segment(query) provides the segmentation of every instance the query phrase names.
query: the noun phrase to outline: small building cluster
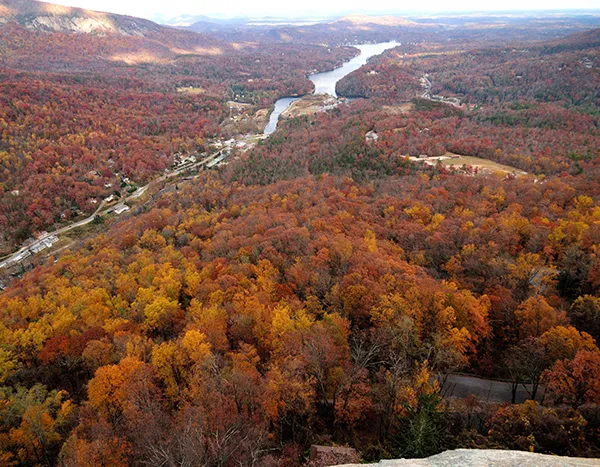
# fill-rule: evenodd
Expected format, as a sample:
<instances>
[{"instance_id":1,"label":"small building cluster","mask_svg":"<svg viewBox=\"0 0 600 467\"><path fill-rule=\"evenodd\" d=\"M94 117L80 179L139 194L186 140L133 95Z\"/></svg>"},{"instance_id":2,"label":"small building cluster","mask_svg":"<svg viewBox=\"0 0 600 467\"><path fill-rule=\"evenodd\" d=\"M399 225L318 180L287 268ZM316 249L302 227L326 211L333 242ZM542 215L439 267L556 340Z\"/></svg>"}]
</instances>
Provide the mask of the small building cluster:
<instances>
[{"instance_id":1,"label":"small building cluster","mask_svg":"<svg viewBox=\"0 0 600 467\"><path fill-rule=\"evenodd\" d=\"M35 254L45 249L49 248L54 244L58 242L58 236L53 234L33 244L30 248L31 252Z\"/></svg>"},{"instance_id":2,"label":"small building cluster","mask_svg":"<svg viewBox=\"0 0 600 467\"><path fill-rule=\"evenodd\" d=\"M173 168L175 169L179 169L197 162L197 158L196 155L187 155L187 156L180 153L176 153L174 156Z\"/></svg>"}]
</instances>

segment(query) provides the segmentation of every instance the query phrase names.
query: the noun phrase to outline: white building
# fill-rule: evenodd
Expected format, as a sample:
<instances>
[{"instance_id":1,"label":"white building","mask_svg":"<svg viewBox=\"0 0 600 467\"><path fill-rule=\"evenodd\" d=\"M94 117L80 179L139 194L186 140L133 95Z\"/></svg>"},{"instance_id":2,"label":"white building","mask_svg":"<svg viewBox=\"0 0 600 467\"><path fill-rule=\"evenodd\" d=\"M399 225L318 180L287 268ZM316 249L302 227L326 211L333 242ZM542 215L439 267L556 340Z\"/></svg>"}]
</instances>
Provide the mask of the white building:
<instances>
[{"instance_id":1,"label":"white building","mask_svg":"<svg viewBox=\"0 0 600 467\"><path fill-rule=\"evenodd\" d=\"M379 138L378 134L374 131L372 130L368 132L367 132L365 136L365 140L368 142L376 142Z\"/></svg>"},{"instance_id":2,"label":"white building","mask_svg":"<svg viewBox=\"0 0 600 467\"><path fill-rule=\"evenodd\" d=\"M116 207L115 206L114 212L118 215L122 214L122 213L127 211L130 210L130 207L124 204Z\"/></svg>"}]
</instances>

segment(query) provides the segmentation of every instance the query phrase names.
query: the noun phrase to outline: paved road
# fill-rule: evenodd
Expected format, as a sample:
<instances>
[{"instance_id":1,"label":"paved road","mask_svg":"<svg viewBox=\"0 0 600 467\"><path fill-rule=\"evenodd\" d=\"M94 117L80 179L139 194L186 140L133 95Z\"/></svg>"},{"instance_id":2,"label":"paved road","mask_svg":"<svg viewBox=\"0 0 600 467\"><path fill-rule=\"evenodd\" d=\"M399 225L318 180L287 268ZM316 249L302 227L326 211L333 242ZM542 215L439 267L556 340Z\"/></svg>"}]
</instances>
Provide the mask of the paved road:
<instances>
[{"instance_id":1,"label":"paved road","mask_svg":"<svg viewBox=\"0 0 600 467\"><path fill-rule=\"evenodd\" d=\"M511 384L507 382L483 379L475 377L462 375L449 375L441 391L447 396L452 397L465 398L471 395L476 395L481 401L496 402L511 402L512 395L511 390ZM530 398L528 393L524 386L520 385L517 390L516 402L521 403ZM543 394L543 388L540 387L538 391L539 396ZM530 384L526 387L530 390Z\"/></svg>"},{"instance_id":2,"label":"paved road","mask_svg":"<svg viewBox=\"0 0 600 467\"><path fill-rule=\"evenodd\" d=\"M58 236L73 229L84 226L92 222L96 216L109 214L127 202L141 197L148 189L153 184L166 180L171 177L180 175L186 171L204 165L208 166L216 159L223 160L225 156L221 149L202 160L185 166L166 173L144 186L139 188L133 193L127 197L120 200L119 204L105 209L105 201L103 200L93 214L86 218L75 222L39 237L31 244L22 247L11 255L0 261L0 269L21 263L25 259L30 256L37 246L41 245L43 241L54 235Z\"/></svg>"},{"instance_id":3,"label":"paved road","mask_svg":"<svg viewBox=\"0 0 600 467\"><path fill-rule=\"evenodd\" d=\"M460 100L456 98L447 98L440 95L432 95L431 92L432 83L425 74L421 79L421 83L424 88L424 92L421 97L428 100L436 102L441 102L452 105L456 107L460 107Z\"/></svg>"},{"instance_id":4,"label":"paved road","mask_svg":"<svg viewBox=\"0 0 600 467\"><path fill-rule=\"evenodd\" d=\"M421 97L424 99L431 99L430 95L431 85L432 85L430 80L429 80L427 76L424 76L420 79L422 79L422 85L424 86L425 90Z\"/></svg>"}]
</instances>

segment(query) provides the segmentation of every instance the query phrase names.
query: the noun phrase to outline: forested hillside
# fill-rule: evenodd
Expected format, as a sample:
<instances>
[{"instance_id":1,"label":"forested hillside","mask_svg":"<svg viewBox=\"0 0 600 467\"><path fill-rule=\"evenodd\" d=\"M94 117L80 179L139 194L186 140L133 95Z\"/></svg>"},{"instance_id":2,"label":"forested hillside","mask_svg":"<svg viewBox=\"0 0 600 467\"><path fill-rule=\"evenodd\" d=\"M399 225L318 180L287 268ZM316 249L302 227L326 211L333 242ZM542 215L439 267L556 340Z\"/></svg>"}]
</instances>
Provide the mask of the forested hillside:
<instances>
[{"instance_id":1,"label":"forested hillside","mask_svg":"<svg viewBox=\"0 0 600 467\"><path fill-rule=\"evenodd\" d=\"M156 25L142 36L116 34L95 35L28 29L13 21L0 26L0 130L2 134L0 145L0 254L6 254L25 239L58 223L95 210L97 201L118 191L121 177L141 185L171 165L176 154L198 154L206 149L206 140L220 136L219 125L227 115L226 100L248 102L257 109L268 108L279 96L310 93L313 85L306 77L307 71L332 69L358 52L351 48L328 49L317 45L274 45L267 47L244 43L240 48L208 36Z\"/></svg>"},{"instance_id":2,"label":"forested hillside","mask_svg":"<svg viewBox=\"0 0 600 467\"><path fill-rule=\"evenodd\" d=\"M485 106L493 104L534 100L540 102L555 102L570 107L575 106L597 111L598 102L599 76L597 71L599 60L600 33L598 29L590 31L551 41L526 43L514 42L507 46L479 48L471 46L468 51L461 50L463 44L450 46L444 43L424 48L413 44L401 45L372 60L369 64L344 78L338 83L338 93L342 95L383 98L394 101L405 101L415 94L423 85L421 78L427 76L431 84L430 94L459 98L459 102Z\"/></svg>"},{"instance_id":3,"label":"forested hillside","mask_svg":"<svg viewBox=\"0 0 600 467\"><path fill-rule=\"evenodd\" d=\"M440 39L393 48L341 81L338 89L365 99L332 101L326 108L280 121L276 132L250 146L232 147L228 158L212 169L175 173L120 218L101 219L76 242L3 280L0 295L0 465L97 465L318 466L328 462L306 462L311 444L352 446L365 462L394 457L424 457L453 448L513 449L571 456L600 457L600 136L598 104L597 30L558 38L553 25L545 42L510 34L511 46L496 27L477 29L485 44L441 28ZM163 27L142 36L109 34L102 36L32 30L14 22L0 26L0 226L6 252L36 231L96 210L91 200L119 192L124 176L134 187L162 175L181 154L201 154L231 135L234 107L252 113L270 107L278 96L311 93L310 71L330 69L356 54L356 49L298 43L326 29L297 27L290 44L271 39L247 44ZM504 403L481 394L463 398L450 393L448 381L457 376L503 385ZM390 40L390 30L417 26L378 20L370 32ZM355 31L356 18L337 23L329 38ZM517 392L528 400L518 405Z\"/></svg>"}]
</instances>

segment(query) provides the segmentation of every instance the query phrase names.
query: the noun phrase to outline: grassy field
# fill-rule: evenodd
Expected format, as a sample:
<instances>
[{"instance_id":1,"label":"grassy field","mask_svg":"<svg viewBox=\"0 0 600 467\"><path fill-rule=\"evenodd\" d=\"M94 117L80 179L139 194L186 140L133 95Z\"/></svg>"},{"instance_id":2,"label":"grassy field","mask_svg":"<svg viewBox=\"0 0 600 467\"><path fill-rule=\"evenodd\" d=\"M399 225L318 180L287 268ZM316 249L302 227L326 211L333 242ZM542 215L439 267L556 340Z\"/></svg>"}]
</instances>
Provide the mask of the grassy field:
<instances>
[{"instance_id":1,"label":"grassy field","mask_svg":"<svg viewBox=\"0 0 600 467\"><path fill-rule=\"evenodd\" d=\"M382 110L387 113L393 115L404 114L408 113L414 109L414 103L402 103L404 104L382 106Z\"/></svg>"},{"instance_id":2,"label":"grassy field","mask_svg":"<svg viewBox=\"0 0 600 467\"><path fill-rule=\"evenodd\" d=\"M192 87L179 87L178 89L177 87L177 92L182 93L192 94L193 95L202 94L206 93L206 90L202 88Z\"/></svg>"},{"instance_id":3,"label":"grassy field","mask_svg":"<svg viewBox=\"0 0 600 467\"><path fill-rule=\"evenodd\" d=\"M460 156L456 158L452 158L454 154L448 154L449 158L445 158L441 159L441 163L446 166L452 167L453 166L459 168L465 165L479 168L492 173L496 173L504 175L506 174L525 175L528 173L519 169L501 164L485 159L469 156Z\"/></svg>"},{"instance_id":4,"label":"grassy field","mask_svg":"<svg viewBox=\"0 0 600 467\"><path fill-rule=\"evenodd\" d=\"M310 115L322 110L324 106L336 103L335 99L328 95L322 94L317 94L315 95L307 95L293 102L281 115L285 117L296 117L306 115Z\"/></svg>"}]
</instances>

